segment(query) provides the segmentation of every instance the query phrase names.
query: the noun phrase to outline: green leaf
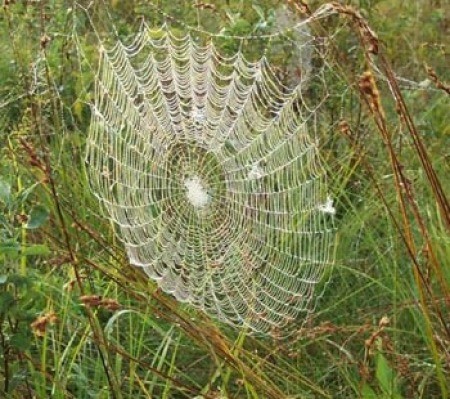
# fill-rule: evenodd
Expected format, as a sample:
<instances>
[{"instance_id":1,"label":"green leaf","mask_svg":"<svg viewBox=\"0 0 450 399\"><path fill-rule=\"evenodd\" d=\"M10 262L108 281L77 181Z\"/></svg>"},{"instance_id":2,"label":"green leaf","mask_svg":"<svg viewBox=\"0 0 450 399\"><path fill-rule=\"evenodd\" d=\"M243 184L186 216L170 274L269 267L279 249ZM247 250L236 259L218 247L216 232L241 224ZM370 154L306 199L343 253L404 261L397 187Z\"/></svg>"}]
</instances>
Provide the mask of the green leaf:
<instances>
[{"instance_id":1,"label":"green leaf","mask_svg":"<svg viewBox=\"0 0 450 399\"><path fill-rule=\"evenodd\" d=\"M9 205L11 201L11 188L10 184L0 179L0 199L5 205Z\"/></svg>"},{"instance_id":2,"label":"green leaf","mask_svg":"<svg viewBox=\"0 0 450 399\"><path fill-rule=\"evenodd\" d=\"M2 285L6 283L8 279L8 275L4 274L2 275L0 275L0 285Z\"/></svg>"},{"instance_id":3,"label":"green leaf","mask_svg":"<svg viewBox=\"0 0 450 399\"><path fill-rule=\"evenodd\" d=\"M0 243L0 255L12 256L18 254L20 250L20 245L14 240L9 240L1 242Z\"/></svg>"},{"instance_id":4,"label":"green leaf","mask_svg":"<svg viewBox=\"0 0 450 399\"><path fill-rule=\"evenodd\" d=\"M32 284L32 280L29 275L23 276L19 274L10 274L9 277L9 282L13 284L18 288L23 287L28 287Z\"/></svg>"},{"instance_id":5,"label":"green leaf","mask_svg":"<svg viewBox=\"0 0 450 399\"><path fill-rule=\"evenodd\" d=\"M374 390L366 383L367 384L364 384L361 390L361 395L362 399L378 399L378 397Z\"/></svg>"},{"instance_id":6,"label":"green leaf","mask_svg":"<svg viewBox=\"0 0 450 399\"><path fill-rule=\"evenodd\" d=\"M10 339L10 345L14 348L20 351L24 351L28 349L31 345L31 334L26 330L22 330L13 335Z\"/></svg>"},{"instance_id":7,"label":"green leaf","mask_svg":"<svg viewBox=\"0 0 450 399\"><path fill-rule=\"evenodd\" d=\"M28 221L26 225L26 228L31 229L35 229L40 227L46 222L49 217L49 211L45 206L41 205L37 205L32 208L32 209L30 213Z\"/></svg>"},{"instance_id":8,"label":"green leaf","mask_svg":"<svg viewBox=\"0 0 450 399\"><path fill-rule=\"evenodd\" d=\"M252 28L249 22L244 19L240 18L235 21L235 22L232 27L232 30L233 34L242 35L248 34L251 32Z\"/></svg>"},{"instance_id":9,"label":"green leaf","mask_svg":"<svg viewBox=\"0 0 450 399\"><path fill-rule=\"evenodd\" d=\"M30 246L26 247L22 247L22 254L26 256L43 256L48 255L50 254L50 250L46 245L42 244L37 244Z\"/></svg>"},{"instance_id":10,"label":"green leaf","mask_svg":"<svg viewBox=\"0 0 450 399\"><path fill-rule=\"evenodd\" d=\"M10 292L6 291L2 291L4 292L0 292L0 313L6 312L10 310L14 304L15 300L13 296Z\"/></svg>"},{"instance_id":11,"label":"green leaf","mask_svg":"<svg viewBox=\"0 0 450 399\"><path fill-rule=\"evenodd\" d=\"M261 6L256 5L252 5L252 7L256 12L261 20L265 20L265 16L264 11Z\"/></svg>"},{"instance_id":12,"label":"green leaf","mask_svg":"<svg viewBox=\"0 0 450 399\"><path fill-rule=\"evenodd\" d=\"M17 198L18 202L22 204L23 203L28 199L28 197L40 183L41 182L37 182L29 187L19 192L19 193L17 196Z\"/></svg>"},{"instance_id":13,"label":"green leaf","mask_svg":"<svg viewBox=\"0 0 450 399\"><path fill-rule=\"evenodd\" d=\"M395 378L395 374L388 362L386 358L379 352L377 356L376 373L376 377L384 393L390 395L393 393L394 389Z\"/></svg>"},{"instance_id":14,"label":"green leaf","mask_svg":"<svg viewBox=\"0 0 450 399\"><path fill-rule=\"evenodd\" d=\"M3 233L6 231L11 231L11 227L7 219L4 214L0 214L0 227L2 231L3 229Z\"/></svg>"}]
</instances>

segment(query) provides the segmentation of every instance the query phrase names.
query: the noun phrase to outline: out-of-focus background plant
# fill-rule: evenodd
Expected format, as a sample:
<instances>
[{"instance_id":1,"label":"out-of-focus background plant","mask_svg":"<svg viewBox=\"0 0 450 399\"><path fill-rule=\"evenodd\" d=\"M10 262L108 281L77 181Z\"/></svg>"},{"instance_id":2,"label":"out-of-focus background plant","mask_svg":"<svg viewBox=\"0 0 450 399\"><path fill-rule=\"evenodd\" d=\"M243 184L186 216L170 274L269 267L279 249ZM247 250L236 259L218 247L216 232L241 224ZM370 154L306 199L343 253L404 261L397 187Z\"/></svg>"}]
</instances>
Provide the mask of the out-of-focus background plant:
<instances>
[{"instance_id":1,"label":"out-of-focus background plant","mask_svg":"<svg viewBox=\"0 0 450 399\"><path fill-rule=\"evenodd\" d=\"M335 269L326 277L329 282L313 316L296 335L283 342L269 337L255 337L218 324L166 295L136 269L129 266L121 245L114 237L114 227L105 221L85 179L84 144L88 132L99 36L105 41L128 37L137 31L142 16L155 27L173 18L173 30L183 31L181 23L231 35L259 35L287 27L325 3L275 0L145 1L4 0L0 15L0 393L1 398L349 398L448 398L450 394L450 245L448 205L450 162L450 7L446 0L405 2L397 0L352 0L335 6L340 14L317 24L315 33L328 32L333 39L327 88L331 97L318 116L318 135L337 208L338 240ZM275 43L269 55L287 84L295 79L296 64L304 64L309 55L288 43ZM257 59L265 47L263 41L245 49L247 57ZM236 41L224 39L219 43L225 52L236 52ZM404 101L392 95L394 80ZM301 40L303 32L296 32L291 39ZM314 97L314 85L307 90Z\"/></svg>"}]
</instances>

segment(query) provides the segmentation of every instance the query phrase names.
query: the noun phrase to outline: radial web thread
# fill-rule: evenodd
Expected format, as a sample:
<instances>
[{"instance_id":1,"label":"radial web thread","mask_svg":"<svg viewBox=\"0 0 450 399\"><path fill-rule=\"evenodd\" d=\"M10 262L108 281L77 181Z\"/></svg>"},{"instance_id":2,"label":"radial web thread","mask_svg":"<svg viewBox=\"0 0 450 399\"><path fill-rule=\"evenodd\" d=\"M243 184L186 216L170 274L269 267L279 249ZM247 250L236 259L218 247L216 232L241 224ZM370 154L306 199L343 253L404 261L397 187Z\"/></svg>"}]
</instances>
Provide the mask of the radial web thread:
<instances>
[{"instance_id":1,"label":"radial web thread","mask_svg":"<svg viewBox=\"0 0 450 399\"><path fill-rule=\"evenodd\" d=\"M144 24L132 43L128 45L118 42L110 50L102 46L87 151L88 172L93 191L103 204L107 215L118 227L118 235L125 245L130 262L144 270L166 292L232 325L243 325L260 332L278 331L295 321L301 321L312 308L314 290L326 267L332 263L331 255L334 238L333 216L335 212L327 188L324 168L320 161L317 144L308 131L316 112L303 100L305 78L294 88L283 86L265 56L254 62L248 61L240 50L234 56L224 56L211 39L202 45L189 34L184 37L174 37L168 27L153 32Z\"/></svg>"}]
</instances>

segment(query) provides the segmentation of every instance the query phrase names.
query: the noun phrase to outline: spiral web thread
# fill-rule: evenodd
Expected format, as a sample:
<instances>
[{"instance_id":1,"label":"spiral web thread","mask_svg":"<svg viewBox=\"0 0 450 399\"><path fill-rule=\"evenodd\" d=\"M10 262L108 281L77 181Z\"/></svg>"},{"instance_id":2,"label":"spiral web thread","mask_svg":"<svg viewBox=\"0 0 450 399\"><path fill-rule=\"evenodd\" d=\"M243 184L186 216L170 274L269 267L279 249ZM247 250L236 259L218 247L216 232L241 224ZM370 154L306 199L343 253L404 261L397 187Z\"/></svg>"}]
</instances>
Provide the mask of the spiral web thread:
<instances>
[{"instance_id":1,"label":"spiral web thread","mask_svg":"<svg viewBox=\"0 0 450 399\"><path fill-rule=\"evenodd\" d=\"M293 89L285 86L279 81L265 56L254 62L247 61L240 49L234 56L223 56L211 39L205 44L198 43L190 32L184 37L174 37L168 27L153 32L144 23L132 43L127 46L119 41L109 50L102 45L87 151L88 172L93 191L103 204L107 215L119 228L117 233L125 246L131 263L142 268L165 292L173 294L179 301L188 302L227 323L248 326L255 331L273 333L304 319L313 306L313 294L326 266L332 264L333 222L334 209L326 187L325 171L319 159L318 148L308 131L317 111L303 99L307 77Z\"/></svg>"}]
</instances>

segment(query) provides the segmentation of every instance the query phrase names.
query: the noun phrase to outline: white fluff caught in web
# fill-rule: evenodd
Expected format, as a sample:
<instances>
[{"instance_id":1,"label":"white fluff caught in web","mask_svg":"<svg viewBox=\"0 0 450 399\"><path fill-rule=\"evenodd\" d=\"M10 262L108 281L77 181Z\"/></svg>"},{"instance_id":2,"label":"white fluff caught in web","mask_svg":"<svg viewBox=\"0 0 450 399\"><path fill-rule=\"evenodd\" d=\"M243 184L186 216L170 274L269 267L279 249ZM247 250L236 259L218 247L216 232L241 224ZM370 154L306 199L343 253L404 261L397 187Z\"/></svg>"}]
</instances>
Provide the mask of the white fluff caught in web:
<instances>
[{"instance_id":1,"label":"white fluff caught in web","mask_svg":"<svg viewBox=\"0 0 450 399\"><path fill-rule=\"evenodd\" d=\"M314 290L326 267L332 264L331 251L334 239L333 217L335 212L327 189L325 171L319 158L319 150L308 129L315 111L304 104L302 82L293 89L282 85L265 56L257 61L248 61L240 50L232 56L222 54L212 39L202 45L189 34L184 37L173 36L168 27L155 32L144 25L129 46L119 42L111 49L102 48L87 148L87 160L91 187L104 206L107 215L118 227L118 235L126 247L130 262L144 270L165 291L229 324L249 327L255 331L275 334L303 320L314 306Z\"/></svg>"},{"instance_id":2,"label":"white fluff caught in web","mask_svg":"<svg viewBox=\"0 0 450 399\"><path fill-rule=\"evenodd\" d=\"M198 208L204 207L209 201L209 197L206 190L203 186L198 175L187 179L183 182L187 190L187 196L192 205Z\"/></svg>"}]
</instances>

